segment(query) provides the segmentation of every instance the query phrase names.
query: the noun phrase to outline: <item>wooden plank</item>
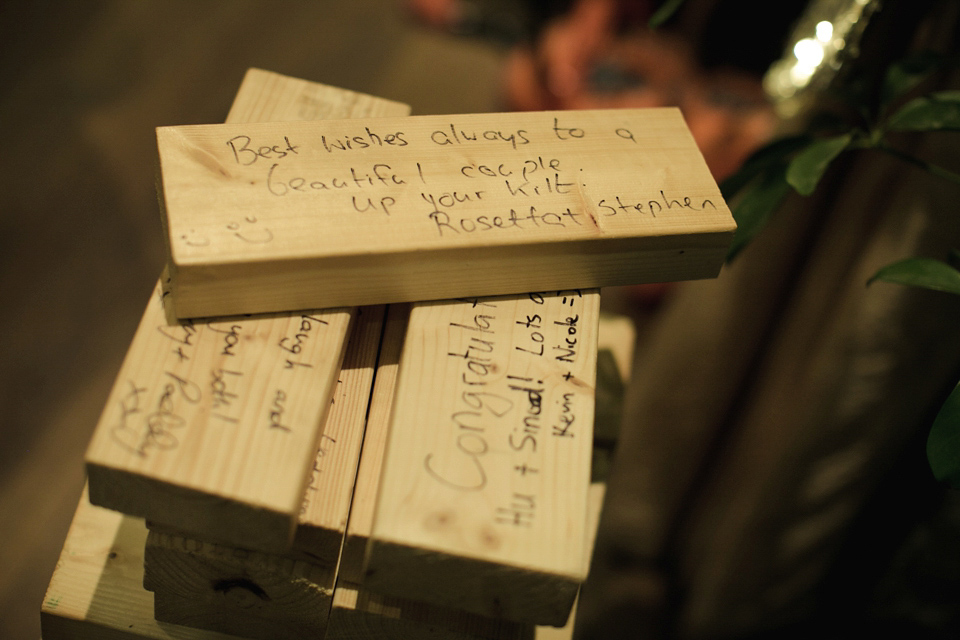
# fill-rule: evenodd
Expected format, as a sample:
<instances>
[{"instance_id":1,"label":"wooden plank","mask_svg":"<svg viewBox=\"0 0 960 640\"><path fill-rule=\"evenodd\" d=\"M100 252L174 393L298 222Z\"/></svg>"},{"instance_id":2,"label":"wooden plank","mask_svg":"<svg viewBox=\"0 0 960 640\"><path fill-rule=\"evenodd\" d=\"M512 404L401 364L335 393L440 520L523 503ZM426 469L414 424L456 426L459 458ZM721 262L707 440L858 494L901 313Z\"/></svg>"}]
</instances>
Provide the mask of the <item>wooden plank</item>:
<instances>
[{"instance_id":1,"label":"wooden plank","mask_svg":"<svg viewBox=\"0 0 960 640\"><path fill-rule=\"evenodd\" d=\"M339 567L339 576L346 580L358 583L363 580L363 566L365 550L372 531L377 497L393 402L396 391L396 378L410 311L410 304L389 305L377 369L350 511L348 525Z\"/></svg>"},{"instance_id":2,"label":"wooden plank","mask_svg":"<svg viewBox=\"0 0 960 640\"><path fill-rule=\"evenodd\" d=\"M325 566L335 566L338 561L347 526L367 417L385 317L385 306L359 307L355 327L349 342L311 476L305 491L291 553L293 557L300 557Z\"/></svg>"},{"instance_id":3,"label":"wooden plank","mask_svg":"<svg viewBox=\"0 0 960 640\"><path fill-rule=\"evenodd\" d=\"M324 620L319 613L327 611L330 585L300 575L310 566L296 562L298 548L286 558L244 552L164 533L151 532L146 544L144 584L155 593L157 620L264 638L320 634ZM374 637L503 638L529 637L533 627L374 593L344 579L342 561L326 638ZM407 321L408 305L393 307L385 336L370 415L373 434L367 445L368 475L378 476L384 439L375 434L385 432L393 396L396 369ZM341 374L343 402L332 405L353 422L365 412L366 404L361 398L361 389L369 389L369 375L360 376L353 385L350 373L370 370L369 361L376 358L380 322L375 309L361 308L361 319L351 338ZM633 337L632 326L628 319L601 316L597 343L616 354L621 375L628 376ZM592 542L602 500L602 484L594 483L590 487L587 550L583 565L588 568ZM351 517L355 537L360 526L369 531L376 491L374 485L354 508L369 514ZM573 627L573 615L564 628L542 627L536 630L537 638L569 638ZM323 466L315 492L307 491L307 499L338 495L322 482L329 469ZM336 421L337 411L331 411L325 431L338 439L331 449L346 442ZM308 512L302 513L298 534L309 521ZM330 456L320 456L317 462L328 463ZM312 544L310 556L315 558L317 546ZM329 579L329 575L319 571L321 578ZM311 499L312 504L329 502ZM321 522L329 518L314 517Z\"/></svg>"},{"instance_id":4,"label":"wooden plank","mask_svg":"<svg viewBox=\"0 0 960 640\"><path fill-rule=\"evenodd\" d=\"M378 97L287 76L251 67L242 83L256 86L256 90L238 92L225 122L236 123L279 121L306 121L347 119L361 117L379 117L408 115L410 111L409 105Z\"/></svg>"},{"instance_id":5,"label":"wooden plank","mask_svg":"<svg viewBox=\"0 0 960 640\"><path fill-rule=\"evenodd\" d=\"M345 529L383 323L384 307L361 307L348 347L312 477L304 496L294 548L286 555L255 552L195 539L173 532L152 528L145 549L144 586L155 594L157 620L263 639L322 637L330 607L335 570Z\"/></svg>"},{"instance_id":6,"label":"wooden plank","mask_svg":"<svg viewBox=\"0 0 960 640\"><path fill-rule=\"evenodd\" d=\"M430 605L398 597L379 594L338 577L326 636L327 640L347 640L357 638L374 638L391 639L424 638L448 640L473 640L477 639L504 640L511 638L535 638L539 640L571 640L576 615L571 615L565 627L539 626L494 619L458 610ZM587 529L589 538L582 559L585 568L589 567L596 530L602 506L605 487L602 483L593 483L590 487Z\"/></svg>"},{"instance_id":7,"label":"wooden plank","mask_svg":"<svg viewBox=\"0 0 960 640\"><path fill-rule=\"evenodd\" d=\"M289 548L343 351L343 346L352 310L332 310L178 323L168 321L164 310L165 290L157 284L87 451L87 464L92 502L213 540L220 540L243 547L276 551ZM306 115L349 116L405 112L406 106L252 69L245 79L231 117L284 119Z\"/></svg>"},{"instance_id":8,"label":"wooden plank","mask_svg":"<svg viewBox=\"0 0 960 640\"><path fill-rule=\"evenodd\" d=\"M151 531L146 541L144 555L144 587L154 591L154 616L159 621L265 640L288 638L322 637L326 626L335 580L335 570L266 553L240 550L232 547Z\"/></svg>"},{"instance_id":9,"label":"wooden plank","mask_svg":"<svg viewBox=\"0 0 960 640\"><path fill-rule=\"evenodd\" d=\"M339 578L357 584L362 583L364 555L373 525L377 494L395 390L397 372L409 315L409 305L393 305L389 307L363 445L348 526L339 568ZM627 317L601 314L598 333L598 357L605 349L611 353L622 382L630 379L636 335L633 322ZM595 441L594 465L599 453L606 465L609 452L597 450ZM619 425L619 415L613 420Z\"/></svg>"},{"instance_id":10,"label":"wooden plank","mask_svg":"<svg viewBox=\"0 0 960 640\"><path fill-rule=\"evenodd\" d=\"M159 623L153 619L153 596L142 587L144 543L147 533L143 520L91 505L85 487L41 607L41 630L44 640L238 640L234 636Z\"/></svg>"},{"instance_id":11,"label":"wooden plank","mask_svg":"<svg viewBox=\"0 0 960 640\"><path fill-rule=\"evenodd\" d=\"M421 300L711 277L717 274L736 226L678 110L674 109L613 110L387 118L354 122L226 124L158 128L157 134L175 313L187 317Z\"/></svg>"},{"instance_id":12,"label":"wooden plank","mask_svg":"<svg viewBox=\"0 0 960 640\"><path fill-rule=\"evenodd\" d=\"M595 543L606 490L606 484L602 482L593 482L590 486L589 493L587 523L588 539L584 551L583 559L585 570L589 571ZM571 640L573 636L577 612L577 603L575 603L571 614L564 627L543 626L537 626L535 632L535 640Z\"/></svg>"},{"instance_id":13,"label":"wooden plank","mask_svg":"<svg viewBox=\"0 0 960 640\"><path fill-rule=\"evenodd\" d=\"M412 310L405 342L363 585L376 591L517 621L561 626L567 621L577 590L585 575L582 558L591 452L599 293L574 291L418 304Z\"/></svg>"}]
</instances>

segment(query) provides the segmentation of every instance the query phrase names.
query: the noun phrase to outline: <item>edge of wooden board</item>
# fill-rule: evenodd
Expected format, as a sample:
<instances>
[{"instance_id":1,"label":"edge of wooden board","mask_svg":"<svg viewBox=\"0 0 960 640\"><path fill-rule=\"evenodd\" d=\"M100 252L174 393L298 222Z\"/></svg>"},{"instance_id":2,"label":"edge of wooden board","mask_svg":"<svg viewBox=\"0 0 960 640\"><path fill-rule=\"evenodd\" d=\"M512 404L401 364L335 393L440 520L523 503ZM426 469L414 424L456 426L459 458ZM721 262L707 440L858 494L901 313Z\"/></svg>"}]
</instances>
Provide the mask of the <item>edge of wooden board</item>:
<instances>
[{"instance_id":1,"label":"edge of wooden board","mask_svg":"<svg viewBox=\"0 0 960 640\"><path fill-rule=\"evenodd\" d=\"M288 547L293 538L296 521L289 513L274 510L184 487L125 470L88 462L87 467L91 503L137 517L156 520L161 526L181 531L212 531L211 538L229 542L242 541L245 547L268 549L282 549Z\"/></svg>"},{"instance_id":2,"label":"edge of wooden board","mask_svg":"<svg viewBox=\"0 0 960 640\"><path fill-rule=\"evenodd\" d=\"M581 585L587 577L586 569L565 575L517 566L506 566L502 563L442 553L433 553L420 548L387 541L371 540L370 554L373 558L384 557L391 564L395 563L401 566L417 566L416 570L399 572L389 577L389 594L423 594L426 585L447 585L432 590L430 603L454 608L491 618L503 618L514 621L528 620L537 624L562 627L568 620ZM375 570L367 569L363 583L379 593L383 587ZM502 584L505 578L509 580L511 593L508 601L503 600ZM451 576L463 576L455 584L456 593L450 593L454 588L450 581ZM439 590L448 592L438 596Z\"/></svg>"},{"instance_id":3,"label":"edge of wooden board","mask_svg":"<svg viewBox=\"0 0 960 640\"><path fill-rule=\"evenodd\" d=\"M720 270L736 225L678 109L665 108L420 116L298 124L202 125L157 128L160 191L177 316L190 317L301 308L319 308L514 294L562 288L585 288L714 277ZM492 130L459 145L439 141L429 130L455 120L467 128L527 128L537 144L511 147ZM548 120L580 118L595 129L584 139L552 135ZM407 131L411 142L385 144L373 131ZM326 137L359 140L362 147L331 147ZM615 127L632 127L638 134L632 143L613 133ZM291 183L278 193L274 171L283 173Z\"/></svg>"},{"instance_id":4,"label":"edge of wooden board","mask_svg":"<svg viewBox=\"0 0 960 640\"><path fill-rule=\"evenodd\" d=\"M40 611L41 632L44 640L166 640L174 637L180 640L244 640L238 637L159 623L153 619L153 595L143 588L143 552L147 531L142 519L92 505L89 501L85 487L69 529L60 557L50 581Z\"/></svg>"},{"instance_id":5,"label":"edge of wooden board","mask_svg":"<svg viewBox=\"0 0 960 640\"><path fill-rule=\"evenodd\" d=\"M724 230L713 233L690 233L677 236L646 236L634 242L615 240L581 240L574 245L532 243L507 250L501 247L446 248L408 253L370 253L341 256L173 267L173 303L176 315L185 318L230 313L243 308L255 313L304 308L320 308L523 294L530 291L595 288L658 282L715 278L719 273L734 231ZM501 272L502 279L493 282L488 274ZM511 266L508 274L502 273L506 259ZM332 280L338 283L334 291L329 287Z\"/></svg>"}]
</instances>

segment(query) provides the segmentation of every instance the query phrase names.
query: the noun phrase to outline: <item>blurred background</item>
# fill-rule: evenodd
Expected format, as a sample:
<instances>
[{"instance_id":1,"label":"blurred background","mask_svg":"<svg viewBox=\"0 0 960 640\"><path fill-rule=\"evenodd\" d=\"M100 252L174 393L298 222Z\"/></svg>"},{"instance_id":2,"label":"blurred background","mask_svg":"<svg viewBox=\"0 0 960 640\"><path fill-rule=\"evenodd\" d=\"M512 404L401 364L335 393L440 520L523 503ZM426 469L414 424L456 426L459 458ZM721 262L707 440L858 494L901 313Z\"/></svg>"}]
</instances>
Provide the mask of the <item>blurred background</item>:
<instances>
[{"instance_id":1,"label":"blurred background","mask_svg":"<svg viewBox=\"0 0 960 640\"><path fill-rule=\"evenodd\" d=\"M875 70L912 51L932 49L957 58L957 3L928 0L790 0L785 2L688 0L655 32L644 28L650 17L670 3L639 0L328 0L305 2L111 0L75 2L7 0L0 9L0 417L0 638L39 638L39 607L83 485L83 453L164 259L154 184L155 126L222 122L247 67L256 67L408 103L416 114L679 105L718 182L734 174L749 154L776 134L803 129L814 108L842 88L876 81ZM604 291L604 306L638 321L638 349L591 577L583 593L579 633L586 638L726 638L847 637L883 630L931 638L960 638L960 500L933 480L924 458L925 430L960 373L960 305L944 294L864 282L882 265L911 255L943 256L959 243L955 211L960 187L883 155L851 153L833 166L811 198L788 197L769 227L716 281ZM903 137L903 148L943 166L960 168L960 148L950 132ZM955 88L957 75L949 65L919 89ZM821 38L814 56L796 42ZM811 30L826 21L833 35ZM763 75L786 54L778 73Z\"/></svg>"}]
</instances>

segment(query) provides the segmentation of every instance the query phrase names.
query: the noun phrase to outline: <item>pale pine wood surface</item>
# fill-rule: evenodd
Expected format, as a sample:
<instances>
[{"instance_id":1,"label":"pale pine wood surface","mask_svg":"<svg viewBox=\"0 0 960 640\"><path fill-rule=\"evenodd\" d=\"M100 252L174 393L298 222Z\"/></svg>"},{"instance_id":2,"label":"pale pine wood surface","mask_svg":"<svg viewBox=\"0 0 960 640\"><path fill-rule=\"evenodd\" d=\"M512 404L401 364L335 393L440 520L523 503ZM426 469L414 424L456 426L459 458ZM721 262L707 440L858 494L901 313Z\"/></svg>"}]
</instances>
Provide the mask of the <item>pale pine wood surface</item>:
<instances>
[{"instance_id":1,"label":"pale pine wood surface","mask_svg":"<svg viewBox=\"0 0 960 640\"><path fill-rule=\"evenodd\" d=\"M276 550L288 547L291 542L297 515L339 368L351 313L346 311L167 326L156 290L96 429L86 456L93 503L212 538ZM281 340L296 345L297 336L308 336L300 353L292 354L279 347ZM238 335L237 352L227 356L224 335Z\"/></svg>"},{"instance_id":2,"label":"pale pine wood surface","mask_svg":"<svg viewBox=\"0 0 960 640\"><path fill-rule=\"evenodd\" d=\"M363 584L371 589L507 619L560 626L566 622L578 587L585 575L582 559L592 443L593 407L600 294L592 291L570 291L414 305L406 335Z\"/></svg>"},{"instance_id":3,"label":"pale pine wood surface","mask_svg":"<svg viewBox=\"0 0 960 640\"><path fill-rule=\"evenodd\" d=\"M91 505L85 490L76 509L57 567L50 582L41 610L42 632L45 640L139 640L143 639L170 640L237 640L232 636L159 623L153 618L153 597L143 588L144 544L147 534L143 520Z\"/></svg>"},{"instance_id":4,"label":"pale pine wood surface","mask_svg":"<svg viewBox=\"0 0 960 640\"><path fill-rule=\"evenodd\" d=\"M423 640L531 640L535 631L532 625L493 619L457 610L379 594L352 583L338 582L334 595L326 637L330 640L360 640L370 638L378 638L386 640L400 640L408 638Z\"/></svg>"},{"instance_id":5,"label":"pale pine wood surface","mask_svg":"<svg viewBox=\"0 0 960 640\"><path fill-rule=\"evenodd\" d=\"M256 605L257 595L243 592L242 585L233 585L223 597L237 607L248 610L246 631L237 636L155 621L153 595L143 588L144 546L148 533L141 519L91 505L85 491L78 505L57 567L42 606L43 636L46 640L231 640L256 637L258 630L269 632L277 627L263 629L250 621L249 608ZM532 628L374 594L352 585L335 590L327 638L495 638L499 640L514 638L570 638L570 625L564 629ZM591 530L595 525L602 498L602 485L592 485L591 490ZM187 619L198 623L197 608L184 608L185 602L172 598L162 604L174 613L193 612ZM199 545L192 548L192 553L205 553L216 561L218 547L208 545L204 550ZM306 591L305 581L284 584L298 584ZM265 574L264 562L258 568Z\"/></svg>"},{"instance_id":6,"label":"pale pine wood surface","mask_svg":"<svg viewBox=\"0 0 960 640\"><path fill-rule=\"evenodd\" d=\"M335 569L320 567L311 563L259 552L241 551L231 547L150 531L143 554L144 587L154 592L154 615L158 621L228 633L258 639L322 637L327 621L335 580Z\"/></svg>"},{"instance_id":7,"label":"pale pine wood surface","mask_svg":"<svg viewBox=\"0 0 960 640\"><path fill-rule=\"evenodd\" d=\"M334 594L326 637L332 640L359 640L372 637L404 639L413 637L458 640L462 638L488 638L492 640L522 639L551 640L570 640L573 636L575 612L563 627L539 626L491 619L469 613L375 593L357 584L339 578ZM588 540L584 549L583 562L585 567L589 566L605 491L604 483L594 483L590 486L587 521Z\"/></svg>"},{"instance_id":8,"label":"pale pine wood surface","mask_svg":"<svg viewBox=\"0 0 960 640\"><path fill-rule=\"evenodd\" d=\"M570 287L582 288L715 277L736 226L678 109L649 109L435 116L357 121L204 125L157 129L166 238L170 248L173 303L177 316L188 317L505 294Z\"/></svg>"},{"instance_id":9,"label":"pale pine wood surface","mask_svg":"<svg viewBox=\"0 0 960 640\"><path fill-rule=\"evenodd\" d=\"M148 534L142 520L90 505L85 492L76 510L58 568L51 581L43 607L44 636L47 640L95 638L99 639L172 638L182 640L226 640L234 636L155 622L152 594L143 589L146 540L159 534ZM575 616L563 628L523 626L385 596L345 583L335 589L327 634L333 638L389 637L392 632L401 638L418 637L460 638L465 637L528 637L533 632L538 640L570 639ZM613 351L622 374L629 376L633 332L631 323L623 318L603 317L600 324L598 344ZM408 310L396 307L385 340L398 348L382 362L377 372L388 388L392 388ZM587 565L604 493L603 484L591 484L587 528L589 539L584 560ZM183 620L198 621L195 601L192 609L181 599L169 598L160 606ZM183 556L190 552L224 557L221 547L199 543L191 545L182 543L169 552ZM249 607L252 596L236 584L232 605ZM264 574L264 567L281 567L283 560L249 564ZM288 591L293 587L283 579L277 584ZM212 615L225 610L222 602ZM235 570L239 560L236 556L232 565ZM250 621L249 614L237 618ZM210 594L200 594L200 601Z\"/></svg>"}]
</instances>

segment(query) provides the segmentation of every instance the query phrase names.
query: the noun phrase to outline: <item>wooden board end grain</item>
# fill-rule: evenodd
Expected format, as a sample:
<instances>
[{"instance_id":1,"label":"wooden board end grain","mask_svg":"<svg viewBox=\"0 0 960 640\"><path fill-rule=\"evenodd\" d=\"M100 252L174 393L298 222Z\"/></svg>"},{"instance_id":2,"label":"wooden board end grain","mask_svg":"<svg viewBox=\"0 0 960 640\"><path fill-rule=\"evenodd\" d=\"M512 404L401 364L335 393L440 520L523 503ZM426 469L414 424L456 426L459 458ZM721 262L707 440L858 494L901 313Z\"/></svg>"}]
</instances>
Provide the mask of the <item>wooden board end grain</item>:
<instances>
[{"instance_id":1,"label":"wooden board end grain","mask_svg":"<svg viewBox=\"0 0 960 640\"><path fill-rule=\"evenodd\" d=\"M156 130L161 171L160 192L171 266L173 304L178 317L188 317L508 294L568 287L582 288L713 277L718 273L736 226L678 110L674 109L613 110L382 118L350 122L237 124L163 127Z\"/></svg>"},{"instance_id":2,"label":"wooden board end grain","mask_svg":"<svg viewBox=\"0 0 960 640\"><path fill-rule=\"evenodd\" d=\"M311 476L305 491L293 544L292 554L326 566L337 566L347 528L357 477L357 470L366 427L374 377L383 334L386 309L383 305L359 308L338 381Z\"/></svg>"},{"instance_id":3,"label":"wooden board end grain","mask_svg":"<svg viewBox=\"0 0 960 640\"><path fill-rule=\"evenodd\" d=\"M159 623L154 619L152 594L143 588L143 553L147 531L143 520L91 505L85 489L79 503L41 607L41 632L44 640L211 640L244 640L234 636Z\"/></svg>"},{"instance_id":4,"label":"wooden board end grain","mask_svg":"<svg viewBox=\"0 0 960 640\"><path fill-rule=\"evenodd\" d=\"M338 578L326 635L327 640L349 640L361 638L374 638L404 640L411 638L439 640L572 640L575 620L575 612L564 627L541 626L493 619L462 611L418 602L398 597L379 594L354 583ZM601 482L590 485L587 521L588 540L583 557L584 566L589 567L598 522L603 502L605 487Z\"/></svg>"},{"instance_id":5,"label":"wooden board end grain","mask_svg":"<svg viewBox=\"0 0 960 640\"><path fill-rule=\"evenodd\" d=\"M198 321L170 321L165 309L170 290L158 282L93 437L86 456L92 502L211 540L220 540L246 548L280 551L289 548L340 364L352 309L315 311L248 317L228 317ZM278 121L307 117L338 118L409 113L405 105L254 69L246 75L229 118L237 120L265 119Z\"/></svg>"},{"instance_id":6,"label":"wooden board end grain","mask_svg":"<svg viewBox=\"0 0 960 640\"><path fill-rule=\"evenodd\" d=\"M323 439L304 498L293 548L286 554L267 554L201 540L152 526L145 547L144 586L155 593L155 617L162 621L262 639L320 637L324 631L332 593L334 575L345 530L373 376L383 325L384 307L359 307L325 427Z\"/></svg>"},{"instance_id":7,"label":"wooden board end grain","mask_svg":"<svg viewBox=\"0 0 960 640\"><path fill-rule=\"evenodd\" d=\"M555 293L415 304L409 320L363 584L372 590L473 612L490 617L558 626L565 624L585 571L582 560L592 444L593 407L600 295L592 291L569 290Z\"/></svg>"}]
</instances>

